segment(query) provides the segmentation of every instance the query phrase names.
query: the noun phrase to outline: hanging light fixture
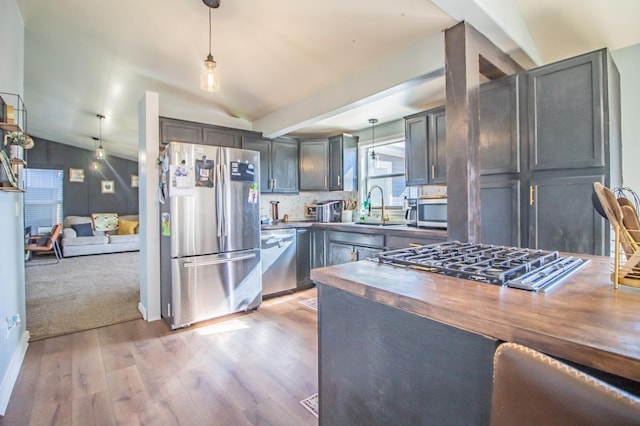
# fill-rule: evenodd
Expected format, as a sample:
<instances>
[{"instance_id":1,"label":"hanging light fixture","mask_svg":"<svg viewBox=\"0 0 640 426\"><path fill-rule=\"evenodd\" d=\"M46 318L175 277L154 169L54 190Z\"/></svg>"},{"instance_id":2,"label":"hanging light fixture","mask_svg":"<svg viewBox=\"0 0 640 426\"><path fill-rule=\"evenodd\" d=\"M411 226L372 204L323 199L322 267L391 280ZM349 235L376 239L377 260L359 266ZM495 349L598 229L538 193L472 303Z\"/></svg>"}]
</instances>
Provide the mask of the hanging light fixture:
<instances>
[{"instance_id":1,"label":"hanging light fixture","mask_svg":"<svg viewBox=\"0 0 640 426\"><path fill-rule=\"evenodd\" d=\"M100 123L100 130L99 137L98 142L99 140L99 146L96 150L96 159L100 161L104 159L105 159L105 151L103 147L102 148L101 132L102 120L106 117L104 116L105 115L97 114L98 119L99 117Z\"/></svg>"},{"instance_id":2,"label":"hanging light fixture","mask_svg":"<svg viewBox=\"0 0 640 426\"><path fill-rule=\"evenodd\" d=\"M201 71L201 89L210 92L218 92L220 89L219 70L215 61L211 53L211 9L219 7L221 1L217 0L203 0L203 2L209 9L209 52L204 61Z\"/></svg>"},{"instance_id":3,"label":"hanging light fixture","mask_svg":"<svg viewBox=\"0 0 640 426\"><path fill-rule=\"evenodd\" d=\"M375 118L371 118L370 120L369 118L369 123L371 123L372 127L372 147L369 158L370 162L370 166L374 168L378 168L379 166L379 157L377 153L375 151L375 125L378 121L379 120Z\"/></svg>"}]
</instances>

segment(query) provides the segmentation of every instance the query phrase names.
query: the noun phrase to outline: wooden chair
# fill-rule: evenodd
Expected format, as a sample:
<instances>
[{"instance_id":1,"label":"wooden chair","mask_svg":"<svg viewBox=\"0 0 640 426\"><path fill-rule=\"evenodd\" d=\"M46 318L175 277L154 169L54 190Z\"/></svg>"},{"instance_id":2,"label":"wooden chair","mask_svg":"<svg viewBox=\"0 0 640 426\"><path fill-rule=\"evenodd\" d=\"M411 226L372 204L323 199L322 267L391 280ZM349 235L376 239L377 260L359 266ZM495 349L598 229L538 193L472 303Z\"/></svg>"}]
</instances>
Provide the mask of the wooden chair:
<instances>
[{"instance_id":1,"label":"wooden chair","mask_svg":"<svg viewBox=\"0 0 640 426\"><path fill-rule=\"evenodd\" d=\"M37 236L29 237L30 244L25 245L25 250L29 255L29 259L32 253L44 253L53 252L56 258L56 264L61 260L61 251L58 242L58 238L62 229L62 224L55 224L52 228L49 235L46 238L46 242L43 244L37 244L43 236Z\"/></svg>"},{"instance_id":2,"label":"wooden chair","mask_svg":"<svg viewBox=\"0 0 640 426\"><path fill-rule=\"evenodd\" d=\"M549 356L515 343L504 343L498 347L494 356L494 366L491 420L492 426L509 425L636 425L640 423L640 398L630 394Z\"/></svg>"}]
</instances>

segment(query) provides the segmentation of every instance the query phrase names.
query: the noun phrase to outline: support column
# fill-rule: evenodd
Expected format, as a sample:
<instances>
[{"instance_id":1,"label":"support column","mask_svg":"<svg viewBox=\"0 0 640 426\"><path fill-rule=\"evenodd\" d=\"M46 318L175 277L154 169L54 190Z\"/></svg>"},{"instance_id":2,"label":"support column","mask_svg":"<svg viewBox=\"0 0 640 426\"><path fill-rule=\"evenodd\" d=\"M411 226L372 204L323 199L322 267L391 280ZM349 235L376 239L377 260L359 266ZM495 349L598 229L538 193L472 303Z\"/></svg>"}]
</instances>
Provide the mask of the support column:
<instances>
[{"instance_id":1,"label":"support column","mask_svg":"<svg viewBox=\"0 0 640 426\"><path fill-rule=\"evenodd\" d=\"M448 239L474 243L480 241L481 233L479 141L479 90L481 74L490 80L521 72L523 68L465 21L445 30L446 105L446 141L448 209Z\"/></svg>"}]
</instances>

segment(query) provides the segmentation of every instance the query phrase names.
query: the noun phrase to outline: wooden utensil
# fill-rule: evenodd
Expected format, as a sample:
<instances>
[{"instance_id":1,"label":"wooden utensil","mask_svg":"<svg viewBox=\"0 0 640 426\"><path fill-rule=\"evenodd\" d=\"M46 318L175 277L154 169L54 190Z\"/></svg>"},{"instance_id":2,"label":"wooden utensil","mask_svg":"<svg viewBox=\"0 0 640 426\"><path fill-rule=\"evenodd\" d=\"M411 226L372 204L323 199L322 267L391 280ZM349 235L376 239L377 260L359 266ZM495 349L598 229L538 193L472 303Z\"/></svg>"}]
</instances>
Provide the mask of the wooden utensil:
<instances>
[{"instance_id":1,"label":"wooden utensil","mask_svg":"<svg viewBox=\"0 0 640 426\"><path fill-rule=\"evenodd\" d=\"M614 228L623 226L623 216L622 211L617 199L611 191L599 182L594 182L594 190L607 217Z\"/></svg>"},{"instance_id":2,"label":"wooden utensil","mask_svg":"<svg viewBox=\"0 0 640 426\"><path fill-rule=\"evenodd\" d=\"M635 206L632 201L627 198L623 197L618 197L617 200L620 206L629 206L633 211L636 216L638 216Z\"/></svg>"},{"instance_id":3,"label":"wooden utensil","mask_svg":"<svg viewBox=\"0 0 640 426\"><path fill-rule=\"evenodd\" d=\"M625 227L635 242L640 243L640 221L633 206L623 205L621 209L623 216L623 223Z\"/></svg>"}]
</instances>

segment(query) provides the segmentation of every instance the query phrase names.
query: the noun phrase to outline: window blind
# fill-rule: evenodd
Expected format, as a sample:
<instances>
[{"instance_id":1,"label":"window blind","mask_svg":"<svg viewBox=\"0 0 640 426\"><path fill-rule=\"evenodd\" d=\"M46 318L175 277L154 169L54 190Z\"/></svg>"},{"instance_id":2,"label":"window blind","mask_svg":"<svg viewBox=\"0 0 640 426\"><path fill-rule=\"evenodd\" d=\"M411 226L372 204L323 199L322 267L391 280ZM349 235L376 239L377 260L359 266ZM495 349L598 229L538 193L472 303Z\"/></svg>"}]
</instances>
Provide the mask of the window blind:
<instances>
[{"instance_id":1,"label":"window blind","mask_svg":"<svg viewBox=\"0 0 640 426\"><path fill-rule=\"evenodd\" d=\"M58 223L62 223L63 219L63 186L64 178L62 170L39 169L28 168L24 169L25 187L24 203L25 221L25 227L31 227L32 233L37 233L39 228L49 228Z\"/></svg>"}]
</instances>

